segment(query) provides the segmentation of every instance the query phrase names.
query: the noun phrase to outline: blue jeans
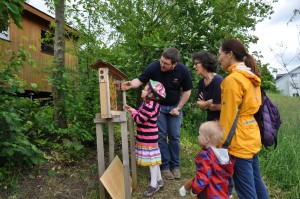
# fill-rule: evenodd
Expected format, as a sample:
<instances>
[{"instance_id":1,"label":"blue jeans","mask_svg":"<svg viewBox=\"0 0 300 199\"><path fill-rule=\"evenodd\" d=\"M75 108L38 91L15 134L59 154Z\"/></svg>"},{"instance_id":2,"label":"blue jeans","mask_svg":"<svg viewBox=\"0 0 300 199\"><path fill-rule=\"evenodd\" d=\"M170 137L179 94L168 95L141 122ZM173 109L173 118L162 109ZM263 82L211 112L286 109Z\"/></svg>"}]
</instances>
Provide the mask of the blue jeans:
<instances>
[{"instance_id":1,"label":"blue jeans","mask_svg":"<svg viewBox=\"0 0 300 199\"><path fill-rule=\"evenodd\" d=\"M161 105L160 115L158 117L158 123L159 135L158 142L161 154L162 159L162 163L160 166L161 170L174 169L175 169L179 168L180 162L180 130L182 118L182 113L181 111L179 116L172 116L168 113L177 106L165 106Z\"/></svg>"},{"instance_id":2,"label":"blue jeans","mask_svg":"<svg viewBox=\"0 0 300 199\"><path fill-rule=\"evenodd\" d=\"M257 154L252 158L248 159L240 158L233 156L235 159L234 171L234 175L233 176L235 189L239 198L240 199L268 199L269 197L267 190L262 180L259 166L259 162Z\"/></svg>"},{"instance_id":3,"label":"blue jeans","mask_svg":"<svg viewBox=\"0 0 300 199\"><path fill-rule=\"evenodd\" d=\"M232 177L231 177L228 179L229 183L228 187L229 189L229 195L233 195L234 182Z\"/></svg>"}]
</instances>

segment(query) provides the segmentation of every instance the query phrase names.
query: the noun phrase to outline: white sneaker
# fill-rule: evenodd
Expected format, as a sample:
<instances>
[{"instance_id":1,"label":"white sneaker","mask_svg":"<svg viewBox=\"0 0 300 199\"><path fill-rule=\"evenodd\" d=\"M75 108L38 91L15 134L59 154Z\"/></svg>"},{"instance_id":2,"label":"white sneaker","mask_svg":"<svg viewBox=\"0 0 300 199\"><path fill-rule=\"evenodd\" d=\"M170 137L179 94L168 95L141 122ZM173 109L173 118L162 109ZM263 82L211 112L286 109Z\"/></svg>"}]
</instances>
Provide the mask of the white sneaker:
<instances>
[{"instance_id":1,"label":"white sneaker","mask_svg":"<svg viewBox=\"0 0 300 199\"><path fill-rule=\"evenodd\" d=\"M186 196L187 191L185 189L183 185L179 190L179 194L182 196Z\"/></svg>"},{"instance_id":2,"label":"white sneaker","mask_svg":"<svg viewBox=\"0 0 300 199\"><path fill-rule=\"evenodd\" d=\"M230 195L229 198L233 198L233 195Z\"/></svg>"}]
</instances>

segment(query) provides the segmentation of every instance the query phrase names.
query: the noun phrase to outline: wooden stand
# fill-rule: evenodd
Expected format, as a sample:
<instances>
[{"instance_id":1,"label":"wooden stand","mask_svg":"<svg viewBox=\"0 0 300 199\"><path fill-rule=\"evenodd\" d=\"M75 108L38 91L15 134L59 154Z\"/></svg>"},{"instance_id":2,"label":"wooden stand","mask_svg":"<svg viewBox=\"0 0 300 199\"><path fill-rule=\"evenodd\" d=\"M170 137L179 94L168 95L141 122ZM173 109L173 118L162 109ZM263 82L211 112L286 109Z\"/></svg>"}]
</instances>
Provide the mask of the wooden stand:
<instances>
[{"instance_id":1,"label":"wooden stand","mask_svg":"<svg viewBox=\"0 0 300 199\"><path fill-rule=\"evenodd\" d=\"M98 162L99 184L99 190L100 198L103 199L105 198L105 188L100 180L101 177L105 171L104 143L103 140L103 124L108 122L109 138L109 163L111 163L115 155L114 152L114 133L113 129L114 123L120 123L121 125L122 146L122 150L124 175L125 195L125 199L131 199L130 179L129 158L128 136L127 129L127 123L126 112L122 111L124 112L119 112L119 115L116 115L114 118L108 119L107 118L103 119L101 118L100 114L97 114L95 119L93 120L96 125L97 149ZM135 157L135 152L134 145L135 147L134 139L133 124L131 124L130 131L130 149L131 155L132 177L132 187L134 191L137 187L137 179Z\"/></svg>"},{"instance_id":2,"label":"wooden stand","mask_svg":"<svg viewBox=\"0 0 300 199\"><path fill-rule=\"evenodd\" d=\"M100 185L99 190L100 198L105 199L105 188L100 180L101 177L105 171L104 143L103 138L103 124L108 123L109 147L109 164L113 161L115 154L114 150L115 146L114 139L114 123L120 123L121 127L123 164L125 199L131 198L130 179L128 138L126 113L122 108L126 103L126 95L124 91L121 91L121 84L124 80L126 76L114 66L102 60L98 60L90 66L98 70L100 98L100 108L101 113L96 114L94 121L96 125L97 149L98 162L99 182ZM135 159L135 139L133 129L133 122L130 115L129 123L130 133L130 150L131 156L132 178L132 187L134 191L137 187L136 161Z\"/></svg>"}]
</instances>

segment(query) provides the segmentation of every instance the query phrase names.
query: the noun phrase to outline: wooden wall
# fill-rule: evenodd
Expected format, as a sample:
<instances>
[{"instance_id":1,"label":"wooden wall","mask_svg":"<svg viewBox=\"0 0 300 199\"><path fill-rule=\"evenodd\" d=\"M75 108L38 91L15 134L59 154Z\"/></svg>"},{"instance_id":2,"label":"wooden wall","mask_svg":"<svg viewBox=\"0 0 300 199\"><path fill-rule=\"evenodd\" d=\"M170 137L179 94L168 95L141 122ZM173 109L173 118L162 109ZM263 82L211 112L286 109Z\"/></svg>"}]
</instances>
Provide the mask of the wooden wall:
<instances>
[{"instance_id":1,"label":"wooden wall","mask_svg":"<svg viewBox=\"0 0 300 199\"><path fill-rule=\"evenodd\" d=\"M21 24L24 30L18 28L11 20L10 25L10 40L8 41L2 40L1 45L1 51L8 49L12 49L13 51L17 51L20 45L24 45L26 51L30 52L32 59L34 59L36 63L36 67L31 66L26 63L23 70L23 74L19 76L26 81L29 86L32 82L38 84L37 91L47 92L51 92L51 86L48 81L48 77L50 70L49 66L52 64L53 59L53 55L45 53L41 51L41 30L47 30L54 33L54 30L50 30L49 26L50 22L48 21L51 17L37 10L34 10L33 7L29 6L25 3L25 9L23 12L23 20ZM76 44L72 42L69 38L66 38L65 66L70 67L75 70L77 69L78 61L76 54L77 49ZM36 50L30 50L29 47L30 45L35 46ZM30 86L25 89L30 90ZM40 16L36 16L37 12ZM46 20L42 17L45 16ZM53 17L51 21L54 21ZM7 61L8 57L5 58ZM31 13L34 11L36 13Z\"/></svg>"}]
</instances>

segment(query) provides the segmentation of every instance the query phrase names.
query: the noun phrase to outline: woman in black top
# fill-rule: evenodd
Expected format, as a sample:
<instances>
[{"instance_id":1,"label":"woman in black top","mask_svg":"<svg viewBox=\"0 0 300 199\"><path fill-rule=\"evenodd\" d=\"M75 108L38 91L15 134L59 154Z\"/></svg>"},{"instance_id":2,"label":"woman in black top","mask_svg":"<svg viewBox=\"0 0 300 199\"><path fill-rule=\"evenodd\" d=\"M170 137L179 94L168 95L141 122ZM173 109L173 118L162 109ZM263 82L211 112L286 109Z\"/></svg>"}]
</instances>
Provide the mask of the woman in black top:
<instances>
[{"instance_id":1,"label":"woman in black top","mask_svg":"<svg viewBox=\"0 0 300 199\"><path fill-rule=\"evenodd\" d=\"M194 64L194 68L199 75L203 76L203 78L199 80L198 85L197 106L201 109L207 111L207 121L219 120L220 116L221 100L221 90L220 85L223 80L222 76L216 73L217 66L218 62L216 58L210 52L201 51L193 54L192 59Z\"/></svg>"}]
</instances>

